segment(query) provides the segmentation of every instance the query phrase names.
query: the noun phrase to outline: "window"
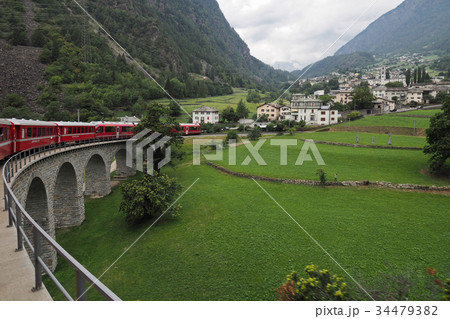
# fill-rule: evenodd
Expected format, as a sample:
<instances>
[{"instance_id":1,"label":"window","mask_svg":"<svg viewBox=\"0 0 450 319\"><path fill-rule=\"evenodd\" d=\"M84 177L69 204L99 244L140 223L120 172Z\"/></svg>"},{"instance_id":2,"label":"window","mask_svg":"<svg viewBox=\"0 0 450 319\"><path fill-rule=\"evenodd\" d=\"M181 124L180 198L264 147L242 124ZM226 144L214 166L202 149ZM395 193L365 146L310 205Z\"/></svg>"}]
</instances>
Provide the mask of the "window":
<instances>
[{"instance_id":1,"label":"window","mask_svg":"<svg viewBox=\"0 0 450 319\"><path fill-rule=\"evenodd\" d=\"M324 115L327 113L325 111L321 111L321 114Z\"/></svg>"},{"instance_id":2,"label":"window","mask_svg":"<svg viewBox=\"0 0 450 319\"><path fill-rule=\"evenodd\" d=\"M122 132L131 132L131 128L133 127L122 127Z\"/></svg>"},{"instance_id":3,"label":"window","mask_svg":"<svg viewBox=\"0 0 450 319\"><path fill-rule=\"evenodd\" d=\"M330 113L333 115L336 113L333 111Z\"/></svg>"},{"instance_id":4,"label":"window","mask_svg":"<svg viewBox=\"0 0 450 319\"><path fill-rule=\"evenodd\" d=\"M96 131L96 133L103 133L103 127L99 126Z\"/></svg>"},{"instance_id":5,"label":"window","mask_svg":"<svg viewBox=\"0 0 450 319\"><path fill-rule=\"evenodd\" d=\"M321 118L321 121L326 121L326 119L325 118Z\"/></svg>"},{"instance_id":6,"label":"window","mask_svg":"<svg viewBox=\"0 0 450 319\"><path fill-rule=\"evenodd\" d=\"M335 119L336 118L331 118L331 121L334 121Z\"/></svg>"},{"instance_id":7,"label":"window","mask_svg":"<svg viewBox=\"0 0 450 319\"><path fill-rule=\"evenodd\" d=\"M37 135L37 128L33 128L33 137L36 137Z\"/></svg>"},{"instance_id":8,"label":"window","mask_svg":"<svg viewBox=\"0 0 450 319\"><path fill-rule=\"evenodd\" d=\"M108 133L114 133L115 131L115 127L113 126L106 126L105 128L105 132Z\"/></svg>"},{"instance_id":9,"label":"window","mask_svg":"<svg viewBox=\"0 0 450 319\"><path fill-rule=\"evenodd\" d=\"M271 112L275 112L274 108L273 110L272 108Z\"/></svg>"},{"instance_id":10,"label":"window","mask_svg":"<svg viewBox=\"0 0 450 319\"><path fill-rule=\"evenodd\" d=\"M32 136L32 129L31 128L27 128L27 138L31 138Z\"/></svg>"}]
</instances>

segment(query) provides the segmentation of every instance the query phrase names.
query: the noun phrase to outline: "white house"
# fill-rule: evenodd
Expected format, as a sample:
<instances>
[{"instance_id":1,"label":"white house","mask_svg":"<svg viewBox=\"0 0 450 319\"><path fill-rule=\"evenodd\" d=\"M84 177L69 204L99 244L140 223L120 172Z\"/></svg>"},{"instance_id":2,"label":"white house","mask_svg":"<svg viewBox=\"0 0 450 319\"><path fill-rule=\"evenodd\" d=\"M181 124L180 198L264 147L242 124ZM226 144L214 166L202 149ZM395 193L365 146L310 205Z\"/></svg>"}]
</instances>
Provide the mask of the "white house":
<instances>
[{"instance_id":1,"label":"white house","mask_svg":"<svg viewBox=\"0 0 450 319\"><path fill-rule=\"evenodd\" d=\"M203 106L193 111L193 124L210 123L215 124L219 122L219 111L216 109L209 107L207 107Z\"/></svg>"},{"instance_id":2,"label":"white house","mask_svg":"<svg viewBox=\"0 0 450 319\"><path fill-rule=\"evenodd\" d=\"M298 122L303 120L308 125L326 125L337 124L338 120L341 116L337 110L331 110L329 105L323 105L321 100L307 98L303 95L297 94L292 95L291 108L291 119L292 119Z\"/></svg>"}]
</instances>

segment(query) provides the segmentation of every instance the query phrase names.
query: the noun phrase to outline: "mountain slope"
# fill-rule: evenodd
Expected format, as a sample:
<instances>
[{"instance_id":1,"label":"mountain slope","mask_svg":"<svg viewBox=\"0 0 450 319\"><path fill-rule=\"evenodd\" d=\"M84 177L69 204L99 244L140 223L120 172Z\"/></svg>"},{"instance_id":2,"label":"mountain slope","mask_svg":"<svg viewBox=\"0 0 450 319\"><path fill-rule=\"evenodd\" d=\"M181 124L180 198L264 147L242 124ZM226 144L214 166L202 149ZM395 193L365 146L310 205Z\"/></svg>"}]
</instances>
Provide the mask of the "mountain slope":
<instances>
[{"instance_id":1,"label":"mountain slope","mask_svg":"<svg viewBox=\"0 0 450 319\"><path fill-rule=\"evenodd\" d=\"M132 55L136 56L148 65L158 70L173 72L177 74L194 73L206 75L213 79L218 78L233 85L242 86L246 80L272 85L289 80L289 73L276 70L251 56L249 48L229 24L222 13L218 4L215 0L174 0L170 1L158 0L101 0L99 1L87 1L88 9L96 19L105 26Z\"/></svg>"},{"instance_id":2,"label":"mountain slope","mask_svg":"<svg viewBox=\"0 0 450 319\"><path fill-rule=\"evenodd\" d=\"M335 55L346 54L361 51L381 54L390 53L420 53L443 52L450 52L450 19L448 18L450 14L450 1L446 0L406 0L396 8L385 14L371 24L362 32L336 52Z\"/></svg>"},{"instance_id":3,"label":"mountain slope","mask_svg":"<svg viewBox=\"0 0 450 319\"><path fill-rule=\"evenodd\" d=\"M313 64L306 67L302 70L293 71L292 74L297 77L303 74L302 78L314 77L329 74L333 72L339 72L352 71L358 69L363 68L371 64L375 63L375 61L372 54L363 52L354 52L356 53L347 54L336 56L331 56L321 60Z\"/></svg>"}]
</instances>

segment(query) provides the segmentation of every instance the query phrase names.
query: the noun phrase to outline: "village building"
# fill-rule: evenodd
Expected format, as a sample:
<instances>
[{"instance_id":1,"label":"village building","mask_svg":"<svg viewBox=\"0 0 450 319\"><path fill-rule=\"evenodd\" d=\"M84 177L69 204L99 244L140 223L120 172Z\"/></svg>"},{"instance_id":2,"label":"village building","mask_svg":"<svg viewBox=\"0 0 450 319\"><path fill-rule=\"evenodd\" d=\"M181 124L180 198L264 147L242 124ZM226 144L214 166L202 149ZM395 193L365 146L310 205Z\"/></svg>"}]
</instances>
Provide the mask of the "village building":
<instances>
[{"instance_id":1,"label":"village building","mask_svg":"<svg viewBox=\"0 0 450 319\"><path fill-rule=\"evenodd\" d=\"M301 121L305 121L306 125L326 125L337 124L340 116L341 116L337 110L331 110L329 105L323 105L323 102L320 100L307 98L302 94L293 94L291 102L291 114L290 119L298 122Z\"/></svg>"},{"instance_id":2,"label":"village building","mask_svg":"<svg viewBox=\"0 0 450 319\"><path fill-rule=\"evenodd\" d=\"M214 108L202 106L202 107L198 108L193 111L193 123L196 124L206 123L217 124L219 121L219 110L218 110Z\"/></svg>"},{"instance_id":3,"label":"village building","mask_svg":"<svg viewBox=\"0 0 450 319\"><path fill-rule=\"evenodd\" d=\"M333 99L333 102L338 103L345 104L343 105L350 103L352 100L352 89L348 89L344 90L337 90L334 92L335 96Z\"/></svg>"},{"instance_id":4,"label":"village building","mask_svg":"<svg viewBox=\"0 0 450 319\"><path fill-rule=\"evenodd\" d=\"M263 115L267 116L268 120L273 121L277 121L281 119L280 117L281 113L281 108L284 106L274 103L266 103L257 107L257 118L259 118Z\"/></svg>"}]
</instances>

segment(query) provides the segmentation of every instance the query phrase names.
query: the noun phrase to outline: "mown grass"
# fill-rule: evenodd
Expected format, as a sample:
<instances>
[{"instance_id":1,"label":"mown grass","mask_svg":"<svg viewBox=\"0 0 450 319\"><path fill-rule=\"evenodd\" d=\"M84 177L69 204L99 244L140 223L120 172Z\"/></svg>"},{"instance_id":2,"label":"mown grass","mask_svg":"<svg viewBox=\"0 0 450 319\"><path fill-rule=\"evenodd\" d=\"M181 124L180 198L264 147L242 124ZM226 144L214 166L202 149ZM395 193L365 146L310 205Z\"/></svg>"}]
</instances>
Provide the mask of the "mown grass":
<instances>
[{"instance_id":1,"label":"mown grass","mask_svg":"<svg viewBox=\"0 0 450 319\"><path fill-rule=\"evenodd\" d=\"M232 88L234 93L230 95L211 97L201 98L197 98L178 100L176 101L192 116L192 111L202 106L212 107L217 109L221 112L228 106L233 107L236 111L237 104L242 98L245 103L247 107L251 113L256 113L256 109L261 103L248 103L246 100L248 91L244 89ZM190 119L184 112L179 118L179 120L184 122L189 121L190 123ZM162 99L155 101L163 104L167 104L171 101L168 99Z\"/></svg>"},{"instance_id":2,"label":"mown grass","mask_svg":"<svg viewBox=\"0 0 450 319\"><path fill-rule=\"evenodd\" d=\"M357 133L353 132L307 132L298 134L298 137L305 139L311 139L321 141L336 142L350 144L355 144ZM412 147L423 148L426 143L426 138L424 137L392 135L391 140L393 147ZM358 133L359 140L358 144L365 145L388 146L389 136L388 134L381 134L363 133ZM374 139L374 144L372 144L372 136Z\"/></svg>"},{"instance_id":3,"label":"mown grass","mask_svg":"<svg viewBox=\"0 0 450 319\"><path fill-rule=\"evenodd\" d=\"M440 109L420 109L422 110L417 110L405 112L399 113L395 115L417 115L428 116L432 116L438 113L443 111Z\"/></svg>"},{"instance_id":4,"label":"mown grass","mask_svg":"<svg viewBox=\"0 0 450 319\"><path fill-rule=\"evenodd\" d=\"M429 118L415 118L398 116L393 114L384 114L386 115L374 116L367 116L361 119L353 121L349 124L352 126L365 126L363 127L372 126L400 127L414 128L414 120L415 122L415 128L428 128L430 122ZM336 126L348 126L348 123L341 123ZM409 113L403 113L408 115Z\"/></svg>"},{"instance_id":5,"label":"mown grass","mask_svg":"<svg viewBox=\"0 0 450 319\"><path fill-rule=\"evenodd\" d=\"M275 288L284 282L286 274L293 270L302 271L305 265L312 263L344 276L345 280L357 291L356 287L342 271L253 181L224 175L207 166L192 166L184 164L176 170L166 169L167 173L179 179L185 189L199 178L199 180L180 201L183 214L179 219L160 223L153 227L103 276L102 281L124 300L276 300ZM426 300L434 297L426 286L428 265L445 273L450 269L450 256L444 252L450 244L448 196L378 189L338 188L323 188L260 182L262 186L351 274L370 291L376 286L381 274L404 275L413 283L410 300ZM112 194L102 199L86 200L86 220L81 226L57 232L57 240L96 276L102 274L142 233L153 221L147 222L137 227L128 226L118 211L121 195L115 187ZM65 285L74 287L74 275L72 270L60 262L55 274ZM89 290L89 299L101 299ZM52 296L57 296L55 289L48 285Z\"/></svg>"},{"instance_id":6,"label":"mown grass","mask_svg":"<svg viewBox=\"0 0 450 319\"><path fill-rule=\"evenodd\" d=\"M266 165L259 165L252 156L249 164L245 165L244 161L250 154L246 145L238 146L236 152L237 165L230 165L228 148L224 153L223 160L216 163L234 171L269 177L317 180L316 171L320 167L328 174L329 180L336 172L340 181L361 181L365 180L376 181L383 181L395 183L408 183L428 185L450 185L450 179L432 177L423 173L427 166L428 157L422 151L406 150L359 148L319 144L316 145L326 165L322 167L318 165L311 151L308 152L312 160L304 161L302 165L295 165L304 142L298 139L297 146L287 146L287 165L280 167L280 146L272 145L269 138L258 151ZM298 136L304 138L309 134L301 134L293 136L274 137L274 139L294 139ZM393 137L394 141L398 137Z\"/></svg>"}]
</instances>

